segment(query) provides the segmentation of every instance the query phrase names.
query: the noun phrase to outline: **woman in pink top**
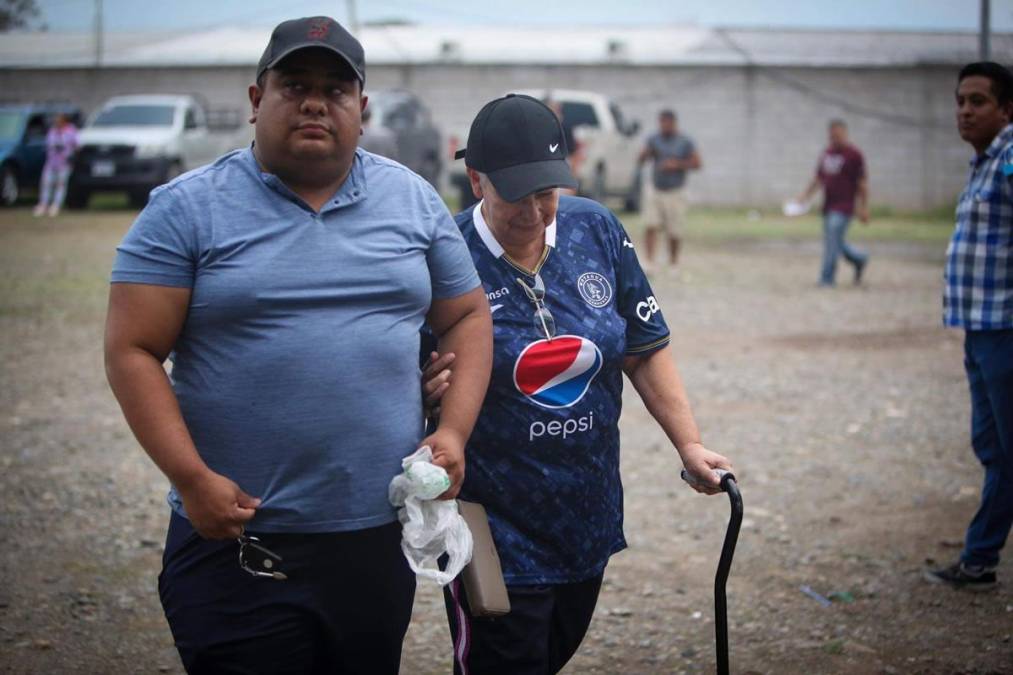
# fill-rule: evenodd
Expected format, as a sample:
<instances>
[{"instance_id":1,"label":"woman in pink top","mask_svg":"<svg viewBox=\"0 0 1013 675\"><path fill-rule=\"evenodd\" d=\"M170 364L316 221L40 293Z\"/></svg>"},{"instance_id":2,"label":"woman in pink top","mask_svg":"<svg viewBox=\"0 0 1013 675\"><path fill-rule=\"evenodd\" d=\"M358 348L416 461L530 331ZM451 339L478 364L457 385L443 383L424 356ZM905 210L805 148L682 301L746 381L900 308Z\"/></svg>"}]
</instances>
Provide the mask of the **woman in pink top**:
<instances>
[{"instance_id":1,"label":"woman in pink top","mask_svg":"<svg viewBox=\"0 0 1013 675\"><path fill-rule=\"evenodd\" d=\"M40 182L40 200L34 211L35 216L40 216L47 212L51 216L56 216L62 207L71 170L71 159L78 145L78 136L76 128L64 114L56 115L54 124L46 135L46 160Z\"/></svg>"}]
</instances>

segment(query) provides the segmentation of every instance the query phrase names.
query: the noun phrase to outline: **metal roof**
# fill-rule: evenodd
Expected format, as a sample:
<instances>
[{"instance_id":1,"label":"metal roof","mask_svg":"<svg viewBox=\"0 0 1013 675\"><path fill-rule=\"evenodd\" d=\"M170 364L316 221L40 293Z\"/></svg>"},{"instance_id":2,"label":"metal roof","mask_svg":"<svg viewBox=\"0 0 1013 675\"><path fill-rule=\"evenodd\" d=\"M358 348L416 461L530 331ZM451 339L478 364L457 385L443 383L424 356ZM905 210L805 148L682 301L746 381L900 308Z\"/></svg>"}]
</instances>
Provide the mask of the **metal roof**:
<instances>
[{"instance_id":1,"label":"metal roof","mask_svg":"<svg viewBox=\"0 0 1013 675\"><path fill-rule=\"evenodd\" d=\"M610 64L649 65L766 65L816 67L871 67L962 64L977 59L977 33L798 30L717 28L678 24L646 27L518 27L401 25L363 27L359 32L370 65L394 65L430 63L591 65ZM108 33L103 38L103 67L255 66L268 39L272 28L223 27L198 31L167 33ZM0 68L84 68L96 65L94 37L87 33L13 33L6 33L0 41ZM992 34L993 59L1007 63L1013 61L1013 34Z\"/></svg>"}]
</instances>

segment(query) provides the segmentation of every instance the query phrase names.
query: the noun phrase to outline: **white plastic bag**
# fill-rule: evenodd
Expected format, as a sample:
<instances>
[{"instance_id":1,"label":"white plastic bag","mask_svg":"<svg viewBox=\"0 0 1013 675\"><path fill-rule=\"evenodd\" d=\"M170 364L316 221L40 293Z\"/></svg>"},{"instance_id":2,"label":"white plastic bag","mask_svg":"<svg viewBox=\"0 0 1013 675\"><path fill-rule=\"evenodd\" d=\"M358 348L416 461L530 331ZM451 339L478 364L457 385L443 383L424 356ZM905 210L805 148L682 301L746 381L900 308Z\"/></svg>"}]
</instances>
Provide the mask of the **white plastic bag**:
<instances>
[{"instance_id":1,"label":"white plastic bag","mask_svg":"<svg viewBox=\"0 0 1013 675\"><path fill-rule=\"evenodd\" d=\"M450 480L444 468L432 464L432 452L430 446L424 446L402 460L403 471L390 482L388 497L392 505L399 507L398 516L402 526L402 549L412 570L418 575L445 585L454 579L471 559L473 544L471 533L459 512L456 500L438 500L434 499L450 488ZM441 571L436 566L436 560L446 553L449 559L445 569Z\"/></svg>"}]
</instances>

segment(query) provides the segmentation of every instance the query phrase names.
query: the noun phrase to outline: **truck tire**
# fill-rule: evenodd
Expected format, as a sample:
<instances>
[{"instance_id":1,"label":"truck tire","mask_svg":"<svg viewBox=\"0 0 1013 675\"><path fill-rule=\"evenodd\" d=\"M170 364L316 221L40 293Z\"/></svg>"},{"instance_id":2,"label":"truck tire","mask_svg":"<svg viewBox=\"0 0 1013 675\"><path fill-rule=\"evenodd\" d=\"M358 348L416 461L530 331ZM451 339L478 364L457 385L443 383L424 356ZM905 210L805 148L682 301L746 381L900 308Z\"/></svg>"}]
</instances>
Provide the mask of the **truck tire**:
<instances>
[{"instance_id":1,"label":"truck tire","mask_svg":"<svg viewBox=\"0 0 1013 675\"><path fill-rule=\"evenodd\" d=\"M142 209L147 205L150 191L155 188L153 187L142 188L130 190L127 195L129 205L133 208Z\"/></svg>"},{"instance_id":2,"label":"truck tire","mask_svg":"<svg viewBox=\"0 0 1013 675\"><path fill-rule=\"evenodd\" d=\"M68 209L76 210L85 209L88 205L91 194L86 190L72 185L68 187L66 199L66 205Z\"/></svg>"},{"instance_id":3,"label":"truck tire","mask_svg":"<svg viewBox=\"0 0 1013 675\"><path fill-rule=\"evenodd\" d=\"M20 195L20 189L17 172L11 164L5 164L0 171L0 204L10 207L16 204Z\"/></svg>"},{"instance_id":4,"label":"truck tire","mask_svg":"<svg viewBox=\"0 0 1013 675\"><path fill-rule=\"evenodd\" d=\"M430 155L423 162L419 168L418 173L428 182L434 187L438 187L439 176L441 167L438 157Z\"/></svg>"},{"instance_id":5,"label":"truck tire","mask_svg":"<svg viewBox=\"0 0 1013 675\"><path fill-rule=\"evenodd\" d=\"M185 172L181 161L175 159L167 168L163 183L168 183L183 173Z\"/></svg>"}]
</instances>

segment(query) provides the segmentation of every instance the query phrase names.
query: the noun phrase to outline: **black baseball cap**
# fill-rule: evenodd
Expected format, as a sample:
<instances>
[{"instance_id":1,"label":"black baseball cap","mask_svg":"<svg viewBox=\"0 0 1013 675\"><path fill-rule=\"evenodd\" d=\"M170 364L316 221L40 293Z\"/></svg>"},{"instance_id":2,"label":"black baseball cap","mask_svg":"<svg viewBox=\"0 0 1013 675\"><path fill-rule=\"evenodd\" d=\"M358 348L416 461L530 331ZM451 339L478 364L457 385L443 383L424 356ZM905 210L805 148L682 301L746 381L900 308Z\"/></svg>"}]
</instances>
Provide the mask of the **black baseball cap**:
<instances>
[{"instance_id":1,"label":"black baseball cap","mask_svg":"<svg viewBox=\"0 0 1013 675\"><path fill-rule=\"evenodd\" d=\"M567 148L561 124L554 112L539 100L525 95L510 94L485 104L471 125L466 148L455 153L455 159L464 158L466 166L487 175L502 198L509 202L517 201L532 193L552 187L577 188L577 183L566 160Z\"/></svg>"},{"instance_id":2,"label":"black baseball cap","mask_svg":"<svg viewBox=\"0 0 1013 675\"><path fill-rule=\"evenodd\" d=\"M344 60L351 67L361 84L364 84L365 74L364 50L360 42L331 17L318 16L289 20L281 23L274 29L268 44L258 64L257 71L257 80L267 70L274 67L283 59L294 52L306 48L324 48L333 52Z\"/></svg>"}]
</instances>

